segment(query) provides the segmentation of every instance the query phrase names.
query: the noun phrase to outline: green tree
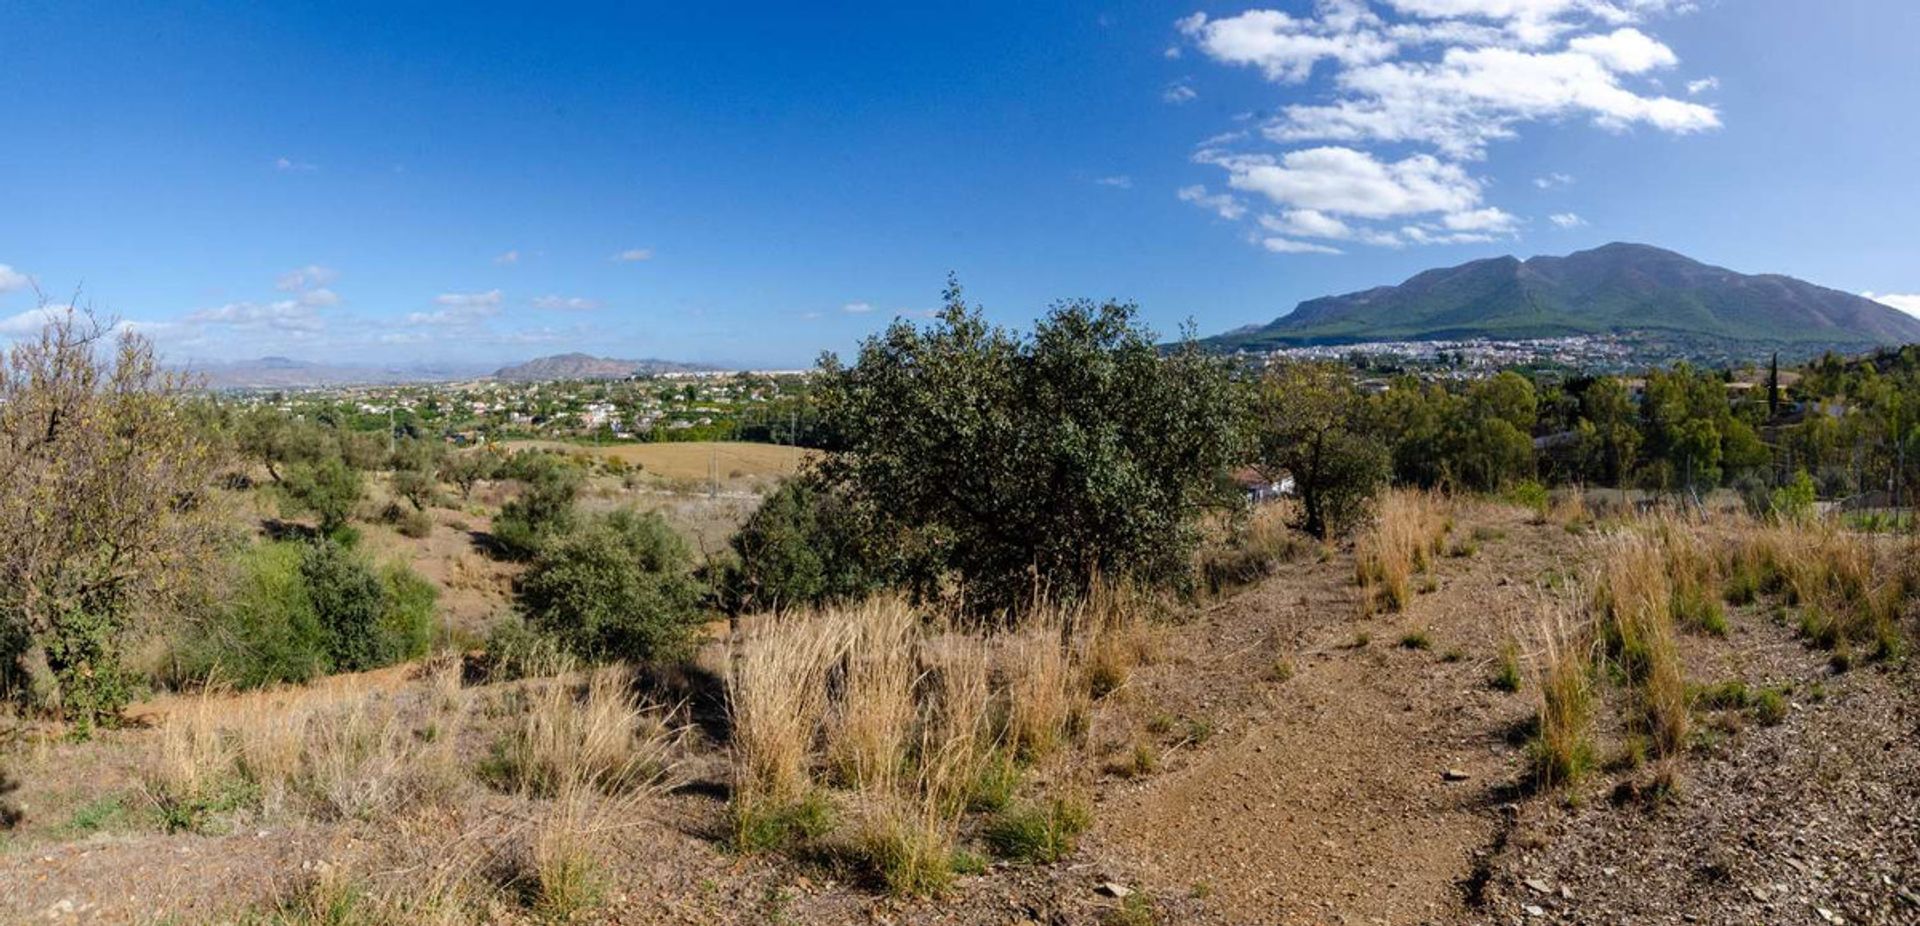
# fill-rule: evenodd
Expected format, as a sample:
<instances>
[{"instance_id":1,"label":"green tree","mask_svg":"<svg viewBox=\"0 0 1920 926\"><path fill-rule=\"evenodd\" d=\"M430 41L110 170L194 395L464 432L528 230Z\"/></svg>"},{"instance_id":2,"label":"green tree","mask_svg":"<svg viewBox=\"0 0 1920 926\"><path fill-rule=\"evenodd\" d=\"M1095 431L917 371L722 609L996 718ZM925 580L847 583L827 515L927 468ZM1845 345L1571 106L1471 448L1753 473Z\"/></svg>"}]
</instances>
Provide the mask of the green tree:
<instances>
[{"instance_id":1,"label":"green tree","mask_svg":"<svg viewBox=\"0 0 1920 926\"><path fill-rule=\"evenodd\" d=\"M907 575L922 593L933 593L948 572L958 579L965 602L984 613L1014 607L1038 591L1071 596L1097 574L1157 583L1186 577L1196 511L1217 500L1218 476L1237 454L1238 436L1231 379L1221 361L1205 356L1191 344L1163 355L1149 332L1135 325L1133 305L1079 301L1056 305L1027 340L987 324L951 281L937 322L925 330L903 320L864 342L852 366L823 357L817 396L830 449L821 473L898 542Z\"/></svg>"},{"instance_id":2,"label":"green tree","mask_svg":"<svg viewBox=\"0 0 1920 926\"><path fill-rule=\"evenodd\" d=\"M1299 528L1320 538L1347 531L1365 515L1368 506L1388 477L1388 456L1381 443L1359 429L1364 402L1345 370L1331 364L1291 363L1270 370L1261 386L1259 424L1256 431L1257 457L1262 473L1271 479L1289 476L1302 503Z\"/></svg>"},{"instance_id":3,"label":"green tree","mask_svg":"<svg viewBox=\"0 0 1920 926\"><path fill-rule=\"evenodd\" d=\"M523 483L523 490L519 496L505 504L494 519L491 533L496 544L510 559L530 559L545 539L568 530L575 521L574 505L584 479L580 469L557 455L540 453L524 454L515 457L511 465L512 475Z\"/></svg>"},{"instance_id":4,"label":"green tree","mask_svg":"<svg viewBox=\"0 0 1920 926\"><path fill-rule=\"evenodd\" d=\"M531 625L560 639L573 653L589 660L626 659L645 661L681 655L700 619L700 586L692 576L692 558L684 540L655 512L617 511L589 518L543 543L521 581L520 599Z\"/></svg>"},{"instance_id":5,"label":"green tree","mask_svg":"<svg viewBox=\"0 0 1920 926\"><path fill-rule=\"evenodd\" d=\"M722 583L722 599L731 611L768 610L856 597L879 585L884 567L865 518L847 499L808 474L783 481L761 504L729 541L737 562L726 571Z\"/></svg>"},{"instance_id":6,"label":"green tree","mask_svg":"<svg viewBox=\"0 0 1920 926\"><path fill-rule=\"evenodd\" d=\"M327 455L314 462L296 464L287 471L278 487L284 511L289 514L311 514L317 518L319 531L326 536L338 536L351 519L364 494L364 484L360 471L349 466L338 455Z\"/></svg>"}]
</instances>

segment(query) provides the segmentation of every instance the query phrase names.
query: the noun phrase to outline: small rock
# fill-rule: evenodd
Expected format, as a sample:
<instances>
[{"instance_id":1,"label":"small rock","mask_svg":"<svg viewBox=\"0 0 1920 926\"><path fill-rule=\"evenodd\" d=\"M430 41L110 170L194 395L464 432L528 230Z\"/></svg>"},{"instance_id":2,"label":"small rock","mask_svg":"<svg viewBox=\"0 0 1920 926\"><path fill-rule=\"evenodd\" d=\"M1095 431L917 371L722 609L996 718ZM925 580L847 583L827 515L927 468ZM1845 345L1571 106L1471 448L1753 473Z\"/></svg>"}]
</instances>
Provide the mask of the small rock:
<instances>
[{"instance_id":1,"label":"small rock","mask_svg":"<svg viewBox=\"0 0 1920 926\"><path fill-rule=\"evenodd\" d=\"M1533 917L1544 917L1547 913L1542 907L1535 905L1529 904L1523 906L1523 909L1528 916Z\"/></svg>"},{"instance_id":2,"label":"small rock","mask_svg":"<svg viewBox=\"0 0 1920 926\"><path fill-rule=\"evenodd\" d=\"M1456 782L1469 780L1471 776L1468 772L1454 768L1450 768L1443 771L1442 776L1443 780Z\"/></svg>"},{"instance_id":3,"label":"small rock","mask_svg":"<svg viewBox=\"0 0 1920 926\"><path fill-rule=\"evenodd\" d=\"M1527 879L1523 881L1524 885L1534 892L1542 894L1551 893L1551 889L1544 881L1537 879Z\"/></svg>"},{"instance_id":4,"label":"small rock","mask_svg":"<svg viewBox=\"0 0 1920 926\"><path fill-rule=\"evenodd\" d=\"M1118 899L1123 899L1135 893L1131 889L1122 884L1109 881L1097 885L1095 889L1097 893Z\"/></svg>"}]
</instances>

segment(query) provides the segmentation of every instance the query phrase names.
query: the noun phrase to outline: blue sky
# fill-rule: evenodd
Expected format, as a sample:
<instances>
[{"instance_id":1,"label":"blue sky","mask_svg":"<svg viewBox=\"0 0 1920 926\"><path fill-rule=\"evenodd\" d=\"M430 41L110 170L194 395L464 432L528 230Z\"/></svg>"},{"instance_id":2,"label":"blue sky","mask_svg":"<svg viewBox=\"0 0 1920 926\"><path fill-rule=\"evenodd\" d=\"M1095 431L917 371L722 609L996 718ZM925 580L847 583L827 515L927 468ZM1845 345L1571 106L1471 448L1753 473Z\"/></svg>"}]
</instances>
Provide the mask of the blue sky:
<instances>
[{"instance_id":1,"label":"blue sky","mask_svg":"<svg viewBox=\"0 0 1920 926\"><path fill-rule=\"evenodd\" d=\"M1131 298L1164 334L1191 318L1204 334L1274 318L1305 298L1398 281L1422 269L1498 254L1561 253L1614 240L1650 242L1744 271L1780 271L1920 310L1920 127L1920 3L1892 0L1272 0L1266 3L743 5L81 4L13 0L4 16L8 53L0 88L11 136L0 156L0 335L32 324L36 286L57 303L72 296L147 329L176 360L267 356L387 363L501 361L569 350L785 368L932 306L950 269L996 320L1025 326L1055 298Z\"/></svg>"}]
</instances>

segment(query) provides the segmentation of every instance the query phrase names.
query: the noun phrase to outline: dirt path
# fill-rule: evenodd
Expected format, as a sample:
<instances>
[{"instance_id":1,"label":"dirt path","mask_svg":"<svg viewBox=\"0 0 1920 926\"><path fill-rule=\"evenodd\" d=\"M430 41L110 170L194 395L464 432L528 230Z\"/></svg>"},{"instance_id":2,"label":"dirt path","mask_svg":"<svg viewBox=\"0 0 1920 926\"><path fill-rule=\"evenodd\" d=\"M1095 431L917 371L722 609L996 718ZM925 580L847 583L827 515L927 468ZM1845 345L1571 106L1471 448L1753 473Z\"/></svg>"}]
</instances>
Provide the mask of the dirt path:
<instances>
[{"instance_id":1,"label":"dirt path","mask_svg":"<svg viewBox=\"0 0 1920 926\"><path fill-rule=\"evenodd\" d=\"M1501 793L1518 774L1519 757L1501 733L1528 713L1523 698L1491 691L1485 682L1506 629L1544 565L1574 541L1563 532L1492 514L1513 537L1472 558L1439 560L1440 589L1416 598L1404 615L1358 617L1350 557L1295 567L1184 628L1174 649L1202 655L1155 669L1141 686L1138 702L1210 714L1222 730L1207 749L1107 801L1090 847L1160 893L1187 893L1219 921L1235 923L1414 923L1447 919L1461 911L1464 884L1499 826ZM1413 629L1426 630L1432 649L1403 648L1400 637ZM1272 666L1290 659L1293 677L1276 682Z\"/></svg>"}]
</instances>

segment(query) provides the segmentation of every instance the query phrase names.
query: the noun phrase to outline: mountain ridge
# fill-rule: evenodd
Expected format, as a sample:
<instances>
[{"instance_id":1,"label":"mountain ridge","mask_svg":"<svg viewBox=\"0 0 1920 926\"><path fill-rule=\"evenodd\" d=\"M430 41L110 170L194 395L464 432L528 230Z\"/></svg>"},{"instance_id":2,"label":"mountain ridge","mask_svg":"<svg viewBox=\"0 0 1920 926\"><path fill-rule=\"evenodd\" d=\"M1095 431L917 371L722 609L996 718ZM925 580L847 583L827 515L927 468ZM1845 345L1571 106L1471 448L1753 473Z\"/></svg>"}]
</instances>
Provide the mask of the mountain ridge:
<instances>
[{"instance_id":1,"label":"mountain ridge","mask_svg":"<svg viewBox=\"0 0 1920 926\"><path fill-rule=\"evenodd\" d=\"M1509 254L1421 272L1398 284L1302 301L1293 311L1253 330L1237 329L1202 341L1215 349L1240 350L1394 340L1517 339L1652 331L1756 343L1812 343L1869 347L1920 342L1920 319L1866 298L1775 273L1743 274L1649 245L1617 242L1563 256L1543 255L1522 260Z\"/></svg>"},{"instance_id":2,"label":"mountain ridge","mask_svg":"<svg viewBox=\"0 0 1920 926\"><path fill-rule=\"evenodd\" d=\"M707 365L649 358L633 360L597 357L579 351L541 357L500 368L492 374L495 379L519 382L586 379L617 379L635 375L654 375L666 373L707 372L718 368Z\"/></svg>"}]
</instances>

